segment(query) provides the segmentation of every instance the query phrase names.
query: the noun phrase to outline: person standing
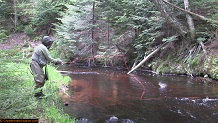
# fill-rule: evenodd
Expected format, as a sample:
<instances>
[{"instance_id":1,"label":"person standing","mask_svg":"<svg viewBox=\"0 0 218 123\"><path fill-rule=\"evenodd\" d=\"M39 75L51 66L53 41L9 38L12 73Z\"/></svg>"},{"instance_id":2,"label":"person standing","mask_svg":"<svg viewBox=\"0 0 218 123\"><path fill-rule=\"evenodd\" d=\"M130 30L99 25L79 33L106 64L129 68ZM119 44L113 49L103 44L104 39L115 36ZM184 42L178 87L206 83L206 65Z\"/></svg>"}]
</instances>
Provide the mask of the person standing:
<instances>
[{"instance_id":1,"label":"person standing","mask_svg":"<svg viewBox=\"0 0 218 123\"><path fill-rule=\"evenodd\" d=\"M62 61L60 59L56 59L52 58L48 50L49 50L53 43L54 42L50 36L43 36L42 39L41 44L35 48L31 58L30 66L32 73L34 77L35 84L35 89L36 89L40 88L44 86L46 80L48 80L47 65L47 64L51 62L51 63L58 64L62 64ZM35 97L38 97L43 96L42 90L39 92L35 93ZM45 68L45 73L43 70L44 66Z\"/></svg>"}]
</instances>

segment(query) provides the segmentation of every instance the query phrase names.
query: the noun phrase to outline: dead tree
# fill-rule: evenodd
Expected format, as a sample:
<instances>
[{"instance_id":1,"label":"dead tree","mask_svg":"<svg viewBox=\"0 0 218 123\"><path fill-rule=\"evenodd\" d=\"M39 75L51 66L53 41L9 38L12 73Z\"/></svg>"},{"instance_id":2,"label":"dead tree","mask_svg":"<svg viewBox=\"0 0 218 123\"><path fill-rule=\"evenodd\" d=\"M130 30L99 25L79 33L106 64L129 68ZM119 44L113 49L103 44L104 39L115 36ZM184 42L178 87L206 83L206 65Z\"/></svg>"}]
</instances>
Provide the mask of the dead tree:
<instances>
[{"instance_id":1,"label":"dead tree","mask_svg":"<svg viewBox=\"0 0 218 123\"><path fill-rule=\"evenodd\" d=\"M162 17L166 19L166 21L170 22L173 27L177 30L178 30L179 34L183 36L185 36L185 35L187 32L187 28L181 23L180 23L178 19L173 15L172 10L169 9L169 8L164 1L160 0L153 0L153 1L161 13Z\"/></svg>"}]
</instances>

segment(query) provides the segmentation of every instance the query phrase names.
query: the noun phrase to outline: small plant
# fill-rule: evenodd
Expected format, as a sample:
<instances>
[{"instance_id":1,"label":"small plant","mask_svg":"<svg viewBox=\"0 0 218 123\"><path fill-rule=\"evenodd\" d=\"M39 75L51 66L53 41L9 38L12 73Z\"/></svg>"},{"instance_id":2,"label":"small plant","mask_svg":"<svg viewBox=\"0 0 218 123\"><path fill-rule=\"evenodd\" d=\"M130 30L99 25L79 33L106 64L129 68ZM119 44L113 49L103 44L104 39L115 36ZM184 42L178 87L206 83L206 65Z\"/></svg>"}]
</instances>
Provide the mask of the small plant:
<instances>
[{"instance_id":1,"label":"small plant","mask_svg":"<svg viewBox=\"0 0 218 123\"><path fill-rule=\"evenodd\" d=\"M35 35L36 29L31 25L27 25L26 27L25 25L24 32L24 33L28 35L29 37L33 38Z\"/></svg>"},{"instance_id":2,"label":"small plant","mask_svg":"<svg viewBox=\"0 0 218 123\"><path fill-rule=\"evenodd\" d=\"M0 43L7 39L8 35L7 37L6 30L4 30L4 29L0 27Z\"/></svg>"},{"instance_id":3,"label":"small plant","mask_svg":"<svg viewBox=\"0 0 218 123\"><path fill-rule=\"evenodd\" d=\"M15 32L22 32L24 30L25 26L21 24L19 25L15 28Z\"/></svg>"}]
</instances>

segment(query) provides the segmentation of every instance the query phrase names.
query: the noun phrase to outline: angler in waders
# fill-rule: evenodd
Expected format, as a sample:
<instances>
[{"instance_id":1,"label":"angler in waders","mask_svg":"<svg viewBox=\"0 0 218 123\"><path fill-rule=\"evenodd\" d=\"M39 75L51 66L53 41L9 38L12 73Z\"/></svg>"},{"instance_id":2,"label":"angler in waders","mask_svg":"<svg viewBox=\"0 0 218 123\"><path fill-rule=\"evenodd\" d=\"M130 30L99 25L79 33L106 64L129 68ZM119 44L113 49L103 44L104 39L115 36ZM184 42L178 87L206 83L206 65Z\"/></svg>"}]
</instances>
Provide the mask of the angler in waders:
<instances>
[{"instance_id":1,"label":"angler in waders","mask_svg":"<svg viewBox=\"0 0 218 123\"><path fill-rule=\"evenodd\" d=\"M34 77L35 85L36 83L35 89L36 89L40 88L44 86L46 80L48 80L48 77L47 64L51 62L55 64L62 64L62 62L61 60L52 58L48 51L51 46L53 43L53 41L51 37L47 36L43 36L42 39L42 44L41 44L35 48L31 58L32 60L30 64L30 66L32 73ZM42 89L40 92L36 93L35 92L35 97L38 97L43 96ZM43 70L44 66L45 68L45 73Z\"/></svg>"}]
</instances>

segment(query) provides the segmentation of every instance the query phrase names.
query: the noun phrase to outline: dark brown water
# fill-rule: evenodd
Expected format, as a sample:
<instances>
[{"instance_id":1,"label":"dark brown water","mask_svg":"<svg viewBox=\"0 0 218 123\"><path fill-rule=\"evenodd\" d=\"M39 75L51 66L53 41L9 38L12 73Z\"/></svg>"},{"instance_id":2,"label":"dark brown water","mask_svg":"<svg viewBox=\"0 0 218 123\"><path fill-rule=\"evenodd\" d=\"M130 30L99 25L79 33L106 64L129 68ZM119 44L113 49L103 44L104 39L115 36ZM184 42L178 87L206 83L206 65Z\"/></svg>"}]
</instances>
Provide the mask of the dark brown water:
<instances>
[{"instance_id":1,"label":"dark brown water","mask_svg":"<svg viewBox=\"0 0 218 123\"><path fill-rule=\"evenodd\" d=\"M69 106L64 106L64 111L73 117L81 118L84 123L92 122L93 123L182 123L186 122L191 123L195 122L210 123L218 123L218 83L215 81L199 78L192 78L185 76L161 76L149 74L137 74L139 75L132 74L128 75L126 71L124 72L115 71L108 69L72 68L70 69L62 69L72 71L68 74L72 79L69 88L68 93L71 97L63 96L60 98L65 102L69 102Z\"/></svg>"}]
</instances>

